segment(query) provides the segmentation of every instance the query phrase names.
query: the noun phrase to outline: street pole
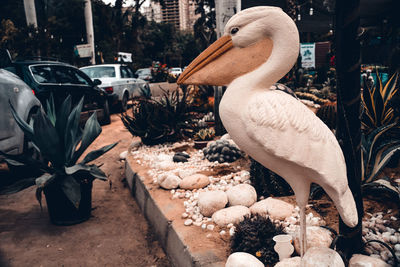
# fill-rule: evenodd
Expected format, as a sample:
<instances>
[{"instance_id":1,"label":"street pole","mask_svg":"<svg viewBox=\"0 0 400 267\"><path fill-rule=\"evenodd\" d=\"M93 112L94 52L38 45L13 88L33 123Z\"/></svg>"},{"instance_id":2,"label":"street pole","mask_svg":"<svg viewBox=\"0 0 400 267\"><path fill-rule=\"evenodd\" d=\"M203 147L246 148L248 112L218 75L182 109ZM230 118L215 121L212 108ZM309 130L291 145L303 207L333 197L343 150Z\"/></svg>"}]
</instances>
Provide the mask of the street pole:
<instances>
[{"instance_id":1,"label":"street pole","mask_svg":"<svg viewBox=\"0 0 400 267\"><path fill-rule=\"evenodd\" d=\"M35 4L34 0L24 0L24 7L26 18L27 24L28 26L33 25L33 26L36 30L38 26L37 23L36 13Z\"/></svg>"},{"instance_id":2,"label":"street pole","mask_svg":"<svg viewBox=\"0 0 400 267\"><path fill-rule=\"evenodd\" d=\"M93 24L92 13L91 0L85 0L85 7L84 11L85 15L85 19L87 38L87 43L90 44L91 48L91 64L96 64L95 59L95 55L94 36Z\"/></svg>"},{"instance_id":3,"label":"street pole","mask_svg":"<svg viewBox=\"0 0 400 267\"><path fill-rule=\"evenodd\" d=\"M337 86L337 109L338 113L337 130L337 136L343 151L347 168L347 174L349 187L353 194L355 200L358 213L358 223L356 227L351 228L346 225L339 218L339 229L341 238L338 240L337 249L345 255L347 259L353 254L361 250L362 242L362 228L363 206L361 190L361 133L360 110L360 61L360 43L357 37L360 19L359 12L359 6L360 0L350 0L346 1L336 1L335 20L335 35Z\"/></svg>"}]
</instances>

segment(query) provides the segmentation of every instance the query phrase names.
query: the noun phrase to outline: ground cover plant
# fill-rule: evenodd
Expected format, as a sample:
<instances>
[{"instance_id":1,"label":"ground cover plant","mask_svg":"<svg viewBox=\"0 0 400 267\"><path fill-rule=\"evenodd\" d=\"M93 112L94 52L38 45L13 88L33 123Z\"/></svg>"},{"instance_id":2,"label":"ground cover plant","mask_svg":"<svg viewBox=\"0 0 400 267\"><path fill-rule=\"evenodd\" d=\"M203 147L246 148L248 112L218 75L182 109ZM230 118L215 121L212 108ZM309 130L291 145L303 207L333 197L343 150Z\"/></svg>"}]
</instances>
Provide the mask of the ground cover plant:
<instances>
[{"instance_id":1,"label":"ground cover plant","mask_svg":"<svg viewBox=\"0 0 400 267\"><path fill-rule=\"evenodd\" d=\"M77 162L88 147L100 134L102 130L97 120L96 112L86 121L83 131L79 125L81 112L83 105L83 98L71 111L71 99L69 95L57 111L54 106L53 96L47 103L47 114L40 110L33 116L33 127L22 120L11 105L12 113L17 123L43 157L44 160L38 160L24 156L15 156L3 154L8 164L16 166L26 165L32 169L38 169L43 173L40 177L32 176L17 180L17 182L3 189L0 193L5 194L14 193L33 185L37 185L36 196L41 206L42 192L45 194L50 218L54 224L72 224L80 222L89 218L91 209L91 192L93 179L107 180L105 173L95 164L88 164L114 147L117 143L111 144L90 152L78 163ZM36 170L31 173L38 173Z\"/></svg>"}]
</instances>

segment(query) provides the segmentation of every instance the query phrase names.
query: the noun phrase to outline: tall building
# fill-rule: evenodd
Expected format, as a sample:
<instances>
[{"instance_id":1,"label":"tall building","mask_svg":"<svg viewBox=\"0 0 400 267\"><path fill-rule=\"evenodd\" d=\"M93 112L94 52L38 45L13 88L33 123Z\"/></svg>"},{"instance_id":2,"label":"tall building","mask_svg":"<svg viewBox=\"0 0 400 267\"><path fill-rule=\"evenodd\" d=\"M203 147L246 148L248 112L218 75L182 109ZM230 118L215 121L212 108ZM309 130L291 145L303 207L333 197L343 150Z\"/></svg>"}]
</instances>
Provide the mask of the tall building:
<instances>
[{"instance_id":1,"label":"tall building","mask_svg":"<svg viewBox=\"0 0 400 267\"><path fill-rule=\"evenodd\" d=\"M165 8L163 8L157 3L151 2L149 6L143 8L143 13L148 20L152 20L158 22L163 22L170 23L174 25L176 29L188 31L193 31L193 26L199 15L196 15L195 12L196 5L195 0L165 0Z\"/></svg>"}]
</instances>

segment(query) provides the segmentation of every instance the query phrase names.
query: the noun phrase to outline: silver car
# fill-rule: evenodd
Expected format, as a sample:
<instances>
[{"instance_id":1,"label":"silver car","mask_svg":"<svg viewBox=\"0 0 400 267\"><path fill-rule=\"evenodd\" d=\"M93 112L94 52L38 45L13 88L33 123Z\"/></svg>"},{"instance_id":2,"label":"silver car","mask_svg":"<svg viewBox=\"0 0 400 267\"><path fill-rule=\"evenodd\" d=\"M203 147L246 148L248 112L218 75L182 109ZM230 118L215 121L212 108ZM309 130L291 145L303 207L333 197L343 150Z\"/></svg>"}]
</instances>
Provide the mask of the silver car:
<instances>
[{"instance_id":1,"label":"silver car","mask_svg":"<svg viewBox=\"0 0 400 267\"><path fill-rule=\"evenodd\" d=\"M5 153L14 155L31 152L33 148L24 136L24 134L15 121L12 115L9 100L20 117L24 119L26 122L31 123L32 116L41 106L40 101L33 95L33 90L16 75L3 69L0 69L0 147L0 151Z\"/></svg>"},{"instance_id":2,"label":"silver car","mask_svg":"<svg viewBox=\"0 0 400 267\"><path fill-rule=\"evenodd\" d=\"M113 96L111 105L118 105L121 111L127 111L127 102L132 99L139 96L150 97L150 88L148 83L142 79L138 79L128 66L123 64L103 64L101 65L94 65L80 68L84 73L90 77L93 81L97 79L101 81L100 87L104 89L108 94Z\"/></svg>"}]
</instances>

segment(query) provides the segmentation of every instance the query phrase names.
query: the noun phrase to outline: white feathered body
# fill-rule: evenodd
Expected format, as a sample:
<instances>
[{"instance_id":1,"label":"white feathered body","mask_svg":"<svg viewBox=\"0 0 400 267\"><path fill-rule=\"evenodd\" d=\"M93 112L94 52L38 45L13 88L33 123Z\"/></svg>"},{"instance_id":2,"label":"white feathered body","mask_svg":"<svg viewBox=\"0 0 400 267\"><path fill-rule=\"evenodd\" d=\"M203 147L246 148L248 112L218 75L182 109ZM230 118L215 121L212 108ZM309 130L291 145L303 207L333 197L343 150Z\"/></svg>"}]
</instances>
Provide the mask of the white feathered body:
<instances>
[{"instance_id":1,"label":"white feathered body","mask_svg":"<svg viewBox=\"0 0 400 267\"><path fill-rule=\"evenodd\" d=\"M354 217L354 201L348 201L352 196L347 184L346 165L341 149L334 135L329 129L313 112L297 99L282 91L269 88L262 88L250 90L243 90L243 80L230 84L222 99L220 105L220 115L223 123L231 137L240 148L264 166L281 176L288 182L295 192L298 202L307 202L311 182L321 185L334 201L343 218L352 225L356 224ZM304 205L307 203L298 203Z\"/></svg>"}]
</instances>

